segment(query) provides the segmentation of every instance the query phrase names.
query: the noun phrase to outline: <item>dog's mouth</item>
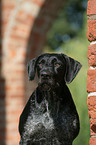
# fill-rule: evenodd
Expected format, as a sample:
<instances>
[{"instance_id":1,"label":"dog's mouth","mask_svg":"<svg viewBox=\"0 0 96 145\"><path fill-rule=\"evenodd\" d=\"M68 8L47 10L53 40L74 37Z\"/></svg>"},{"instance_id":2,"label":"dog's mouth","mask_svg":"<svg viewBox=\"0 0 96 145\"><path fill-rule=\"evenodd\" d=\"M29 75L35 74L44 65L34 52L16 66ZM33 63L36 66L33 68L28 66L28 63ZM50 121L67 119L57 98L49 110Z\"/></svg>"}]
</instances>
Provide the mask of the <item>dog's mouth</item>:
<instances>
[{"instance_id":1,"label":"dog's mouth","mask_svg":"<svg viewBox=\"0 0 96 145\"><path fill-rule=\"evenodd\" d=\"M41 78L40 77L39 82L38 84L41 89L47 91L45 90L49 90L52 89L55 85L55 80L52 78L45 78L47 79L43 78Z\"/></svg>"},{"instance_id":2,"label":"dog's mouth","mask_svg":"<svg viewBox=\"0 0 96 145\"><path fill-rule=\"evenodd\" d=\"M39 88L40 86L41 90L46 91L51 89L50 84L46 83L39 83Z\"/></svg>"}]
</instances>

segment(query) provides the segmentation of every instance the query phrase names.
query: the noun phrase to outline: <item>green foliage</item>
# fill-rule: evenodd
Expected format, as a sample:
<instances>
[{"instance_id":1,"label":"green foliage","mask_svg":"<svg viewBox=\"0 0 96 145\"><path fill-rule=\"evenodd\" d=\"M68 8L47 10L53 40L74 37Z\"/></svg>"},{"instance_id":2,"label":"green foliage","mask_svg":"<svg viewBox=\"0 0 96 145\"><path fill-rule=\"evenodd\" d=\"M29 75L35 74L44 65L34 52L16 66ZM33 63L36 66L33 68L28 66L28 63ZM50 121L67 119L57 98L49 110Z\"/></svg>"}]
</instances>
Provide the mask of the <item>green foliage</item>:
<instances>
[{"instance_id":1,"label":"green foliage","mask_svg":"<svg viewBox=\"0 0 96 145\"><path fill-rule=\"evenodd\" d=\"M87 50L88 42L86 36L86 28L87 24L86 23L86 18L85 20L83 29L79 33L77 37L70 41L70 43L63 47L66 47L66 51L64 51L64 54L67 50L67 54L72 56L72 57L76 59L80 62L81 62L82 66L81 70L76 78L69 86L70 89L72 93L72 95L74 99L75 103L77 107L78 112L80 117L80 133L79 135L74 142L74 144L72 145L79 145L83 144L84 145L88 145L89 139L90 130L89 125L88 109L87 106L87 95L88 95L86 91L87 74L88 65L87 58ZM71 49L68 52L67 48ZM86 12L85 14L85 19L86 17Z\"/></svg>"},{"instance_id":2,"label":"green foliage","mask_svg":"<svg viewBox=\"0 0 96 145\"><path fill-rule=\"evenodd\" d=\"M50 31L47 36L47 39L46 44L50 47L52 48L50 49L56 49L61 46L61 44L65 43L71 39L77 36L77 34L83 26L83 14L85 10L86 5L85 5L84 1L86 0L67 0L69 1L65 3L67 4L61 7L63 8L60 10L58 15Z\"/></svg>"},{"instance_id":3,"label":"green foliage","mask_svg":"<svg viewBox=\"0 0 96 145\"><path fill-rule=\"evenodd\" d=\"M70 90L77 108L78 113L80 118L80 132L78 136L74 141L73 145L79 145L83 144L84 145L88 145L89 143L89 133L90 135L88 111L87 104L87 95L88 95L86 91L87 73L88 66L87 53L88 43L86 34L87 30L87 20L86 11L84 12L83 19L83 24L81 28L77 31L72 29L71 24L69 24L67 20L65 11L62 11L62 9L60 15L59 13L60 18L56 20L53 25L52 28L48 34L44 52L51 52L64 53L69 56L79 61L82 65L82 67L80 71L76 77L71 84L68 85L68 86ZM67 33L68 34L73 33L75 37L72 38L66 42L56 42L56 40L54 40L54 35L56 34L63 35ZM51 49L53 48L51 47L56 48L58 47L58 49ZM62 18L63 15L63 20ZM64 15L63 13L64 12Z\"/></svg>"}]
</instances>

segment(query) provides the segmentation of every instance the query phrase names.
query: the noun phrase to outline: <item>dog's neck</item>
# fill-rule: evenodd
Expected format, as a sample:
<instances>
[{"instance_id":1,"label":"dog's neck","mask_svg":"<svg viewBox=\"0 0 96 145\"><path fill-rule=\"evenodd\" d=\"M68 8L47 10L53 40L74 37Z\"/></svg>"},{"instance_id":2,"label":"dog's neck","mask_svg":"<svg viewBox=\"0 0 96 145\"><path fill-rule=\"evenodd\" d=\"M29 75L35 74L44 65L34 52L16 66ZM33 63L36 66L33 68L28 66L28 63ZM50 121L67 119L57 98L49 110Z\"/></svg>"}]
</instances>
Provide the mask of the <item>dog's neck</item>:
<instances>
[{"instance_id":1,"label":"dog's neck","mask_svg":"<svg viewBox=\"0 0 96 145\"><path fill-rule=\"evenodd\" d=\"M42 102L46 102L46 100L48 104L48 108L52 114L53 114L57 113L58 115L58 110L61 110L65 108L66 111L66 106L70 106L71 104L71 108L75 106L73 105L72 104L73 101L71 95L67 86L65 85L63 86L58 87L58 89L51 89L47 91L42 91L38 86L37 89L37 96L36 94L37 98L37 103L41 104Z\"/></svg>"},{"instance_id":2,"label":"dog's neck","mask_svg":"<svg viewBox=\"0 0 96 145\"><path fill-rule=\"evenodd\" d=\"M50 90L45 91L40 89L42 88L39 88L39 85L37 88L38 92L37 90L38 94L37 94L39 102L42 102L43 99L46 99L49 103L51 101L52 102L56 102L64 100L68 100L69 97L67 97L71 95L70 94L68 87L65 85L61 86L58 87L53 89L53 88L48 89Z\"/></svg>"}]
</instances>

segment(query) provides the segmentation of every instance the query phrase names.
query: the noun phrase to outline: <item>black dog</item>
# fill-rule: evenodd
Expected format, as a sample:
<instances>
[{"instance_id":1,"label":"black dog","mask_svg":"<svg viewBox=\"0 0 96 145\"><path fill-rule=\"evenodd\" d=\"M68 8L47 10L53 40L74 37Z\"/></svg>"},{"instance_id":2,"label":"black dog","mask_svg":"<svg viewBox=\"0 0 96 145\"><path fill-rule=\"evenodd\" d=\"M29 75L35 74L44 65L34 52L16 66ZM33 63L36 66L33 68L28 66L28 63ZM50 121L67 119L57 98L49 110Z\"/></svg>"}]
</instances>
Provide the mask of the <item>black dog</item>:
<instances>
[{"instance_id":1,"label":"black dog","mask_svg":"<svg viewBox=\"0 0 96 145\"><path fill-rule=\"evenodd\" d=\"M81 67L81 64L77 61L63 54L49 54L45 53L47 54L43 54L36 58L32 60L28 63L28 72L29 80L33 80L35 76L36 70L39 80L38 86L31 96L20 117L19 130L21 136L20 145L72 145L73 140L75 139L79 132L79 118L73 101L69 90L67 86L66 87L66 83L70 83L74 79Z\"/></svg>"}]
</instances>

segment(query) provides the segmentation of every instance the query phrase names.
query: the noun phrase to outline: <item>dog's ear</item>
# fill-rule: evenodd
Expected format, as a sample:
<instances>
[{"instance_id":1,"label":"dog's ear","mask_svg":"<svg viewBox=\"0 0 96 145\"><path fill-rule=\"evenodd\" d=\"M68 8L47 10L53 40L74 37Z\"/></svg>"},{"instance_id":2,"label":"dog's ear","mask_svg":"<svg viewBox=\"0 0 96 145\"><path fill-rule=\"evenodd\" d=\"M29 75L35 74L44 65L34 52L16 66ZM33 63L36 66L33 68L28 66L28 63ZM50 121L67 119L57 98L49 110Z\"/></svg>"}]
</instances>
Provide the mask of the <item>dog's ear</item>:
<instances>
[{"instance_id":1,"label":"dog's ear","mask_svg":"<svg viewBox=\"0 0 96 145\"><path fill-rule=\"evenodd\" d=\"M66 67L65 78L64 78L66 83L68 83L68 84L72 82L73 78L74 79L81 68L82 66L79 62L75 60L70 57L69 57L64 54L63 55L63 56L66 62Z\"/></svg>"},{"instance_id":2,"label":"dog's ear","mask_svg":"<svg viewBox=\"0 0 96 145\"><path fill-rule=\"evenodd\" d=\"M27 65L28 75L29 81L32 81L34 79L36 71L36 62L37 58L33 58L35 59L30 60Z\"/></svg>"}]
</instances>

